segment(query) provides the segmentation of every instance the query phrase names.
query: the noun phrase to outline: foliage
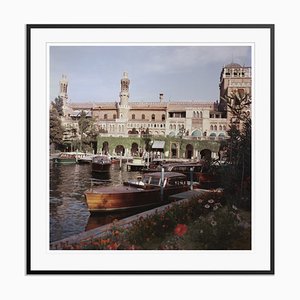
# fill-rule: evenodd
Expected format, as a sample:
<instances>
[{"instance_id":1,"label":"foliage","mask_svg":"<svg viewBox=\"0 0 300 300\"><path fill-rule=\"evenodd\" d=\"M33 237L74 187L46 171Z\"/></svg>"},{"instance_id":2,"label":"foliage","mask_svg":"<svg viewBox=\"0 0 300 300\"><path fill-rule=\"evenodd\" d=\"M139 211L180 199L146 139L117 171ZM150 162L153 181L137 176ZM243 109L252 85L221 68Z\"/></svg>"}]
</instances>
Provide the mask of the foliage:
<instances>
[{"instance_id":1,"label":"foliage","mask_svg":"<svg viewBox=\"0 0 300 300\"><path fill-rule=\"evenodd\" d=\"M102 128L101 128L97 131L100 133L108 133L108 131L106 129Z\"/></svg>"},{"instance_id":2,"label":"foliage","mask_svg":"<svg viewBox=\"0 0 300 300\"><path fill-rule=\"evenodd\" d=\"M145 151L149 152L151 149L151 139L149 135L146 134L142 136L142 140L143 140L145 147Z\"/></svg>"},{"instance_id":3,"label":"foliage","mask_svg":"<svg viewBox=\"0 0 300 300\"><path fill-rule=\"evenodd\" d=\"M133 134L138 134L138 130L135 128L133 128L130 133Z\"/></svg>"},{"instance_id":4,"label":"foliage","mask_svg":"<svg viewBox=\"0 0 300 300\"><path fill-rule=\"evenodd\" d=\"M250 118L249 110L251 103L251 96L242 89L238 89L237 91L233 91L230 95L223 98L223 100L225 99L227 103L227 111L228 111L232 114L235 119L236 117L238 121L245 121Z\"/></svg>"},{"instance_id":5,"label":"foliage","mask_svg":"<svg viewBox=\"0 0 300 300\"><path fill-rule=\"evenodd\" d=\"M233 93L227 98L228 112L231 114L233 122L228 131L229 139L221 145L221 150L227 152L227 165L223 165L222 172L223 186L227 192L227 196L228 200L239 206L249 209L251 208L251 117L249 113L251 102L250 95L240 91Z\"/></svg>"},{"instance_id":6,"label":"foliage","mask_svg":"<svg viewBox=\"0 0 300 300\"><path fill-rule=\"evenodd\" d=\"M192 250L206 250L247 249L251 249L251 239L250 220L249 215L240 211L234 206L226 206L223 194L218 191L204 194L189 201L174 205L162 211L146 217L141 217L135 221L128 227L118 227L116 222L113 223L109 232L102 237L70 245L66 244L61 245L63 249L77 250L81 249L88 250Z\"/></svg>"},{"instance_id":7,"label":"foliage","mask_svg":"<svg viewBox=\"0 0 300 300\"><path fill-rule=\"evenodd\" d=\"M54 107L57 111L59 115L59 116L63 116L63 99L59 96L60 97L56 97L54 101L52 101L52 107Z\"/></svg>"},{"instance_id":8,"label":"foliage","mask_svg":"<svg viewBox=\"0 0 300 300\"><path fill-rule=\"evenodd\" d=\"M52 107L50 111L50 118L49 122L50 128L50 144L54 144L56 149L60 147L63 143L63 127L60 118L59 114L55 107Z\"/></svg>"},{"instance_id":9,"label":"foliage","mask_svg":"<svg viewBox=\"0 0 300 300\"><path fill-rule=\"evenodd\" d=\"M90 143L96 141L97 135L98 135L98 131L96 127L94 119L87 117L86 111L82 111L78 122L81 145L80 149L84 151L91 151Z\"/></svg>"}]
</instances>

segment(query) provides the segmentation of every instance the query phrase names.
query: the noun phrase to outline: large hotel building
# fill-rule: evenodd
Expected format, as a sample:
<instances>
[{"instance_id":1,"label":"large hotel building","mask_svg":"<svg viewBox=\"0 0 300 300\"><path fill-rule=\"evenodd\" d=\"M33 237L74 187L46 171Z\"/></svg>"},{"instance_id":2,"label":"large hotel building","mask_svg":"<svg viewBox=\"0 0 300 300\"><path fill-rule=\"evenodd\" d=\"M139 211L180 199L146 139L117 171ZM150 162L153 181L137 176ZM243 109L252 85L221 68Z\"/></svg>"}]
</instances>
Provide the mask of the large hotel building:
<instances>
[{"instance_id":1,"label":"large hotel building","mask_svg":"<svg viewBox=\"0 0 300 300\"><path fill-rule=\"evenodd\" d=\"M158 94L158 100L152 102L130 101L130 80L128 74L124 71L121 83L119 97L118 101L114 102L84 103L72 103L68 101L68 80L64 75L60 82L60 92L59 96L63 99L63 124L65 128L65 134L64 139L67 141L71 139L72 132L76 129L78 130L78 120L82 111L85 111L86 115L94 118L101 138L126 138L138 135L140 136L147 133L157 140L163 140L174 137L174 141L179 135L183 135L185 140L196 141L205 141L203 140L216 141L221 140L227 137L227 131L231 122L230 114L227 114L225 98L235 92L242 92L251 95L251 67L245 67L235 63L230 63L222 68L219 81L220 99L203 102L202 100L178 101L165 101L163 93ZM167 154L175 153L175 156L180 157L180 150L175 152L171 149L175 145L164 145L164 149ZM182 155L185 157L192 157L198 154L192 142L191 144L193 150L187 151ZM102 146L97 149L103 150ZM112 152L116 152L114 148Z\"/></svg>"}]
</instances>

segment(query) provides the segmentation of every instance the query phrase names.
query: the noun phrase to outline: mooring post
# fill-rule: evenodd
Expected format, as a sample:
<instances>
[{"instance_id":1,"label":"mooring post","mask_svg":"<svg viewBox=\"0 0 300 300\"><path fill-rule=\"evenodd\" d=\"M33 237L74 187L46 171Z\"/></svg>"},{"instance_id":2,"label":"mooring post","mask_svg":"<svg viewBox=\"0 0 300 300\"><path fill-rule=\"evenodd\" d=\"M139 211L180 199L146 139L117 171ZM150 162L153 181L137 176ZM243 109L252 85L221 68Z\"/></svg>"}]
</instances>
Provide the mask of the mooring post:
<instances>
[{"instance_id":1,"label":"mooring post","mask_svg":"<svg viewBox=\"0 0 300 300\"><path fill-rule=\"evenodd\" d=\"M164 182L164 168L162 168L161 171L161 176L160 189L161 187L160 192L161 196L161 200L163 200L163 196Z\"/></svg>"},{"instance_id":2,"label":"mooring post","mask_svg":"<svg viewBox=\"0 0 300 300\"><path fill-rule=\"evenodd\" d=\"M190 189L193 190L193 167L191 167L190 170Z\"/></svg>"},{"instance_id":3,"label":"mooring post","mask_svg":"<svg viewBox=\"0 0 300 300\"><path fill-rule=\"evenodd\" d=\"M147 158L147 168L149 168L149 152L146 152Z\"/></svg>"},{"instance_id":4,"label":"mooring post","mask_svg":"<svg viewBox=\"0 0 300 300\"><path fill-rule=\"evenodd\" d=\"M120 163L119 168L121 171L122 167L122 152L119 157L120 157Z\"/></svg>"}]
</instances>

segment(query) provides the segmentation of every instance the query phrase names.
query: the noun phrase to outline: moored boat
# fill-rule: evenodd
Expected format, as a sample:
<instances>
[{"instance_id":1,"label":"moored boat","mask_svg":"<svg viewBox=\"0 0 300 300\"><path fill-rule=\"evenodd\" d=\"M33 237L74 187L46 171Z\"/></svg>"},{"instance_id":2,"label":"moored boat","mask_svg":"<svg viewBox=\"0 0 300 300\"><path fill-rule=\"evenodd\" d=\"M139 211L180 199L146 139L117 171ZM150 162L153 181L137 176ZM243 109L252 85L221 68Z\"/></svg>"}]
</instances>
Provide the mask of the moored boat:
<instances>
[{"instance_id":1,"label":"moored boat","mask_svg":"<svg viewBox=\"0 0 300 300\"><path fill-rule=\"evenodd\" d=\"M92 154L88 154L85 156L77 159L79 160L77 162L80 164L88 164L92 163L93 157L96 156Z\"/></svg>"},{"instance_id":2,"label":"moored boat","mask_svg":"<svg viewBox=\"0 0 300 300\"><path fill-rule=\"evenodd\" d=\"M153 207L170 203L169 196L186 191L189 189L186 176L182 174L174 172L164 172L163 175L158 172L145 174L141 180L130 182L126 182L121 186L110 186L92 188L85 192L85 197L89 211L93 213L98 212L102 212L117 211L131 209Z\"/></svg>"},{"instance_id":3,"label":"moored boat","mask_svg":"<svg viewBox=\"0 0 300 300\"><path fill-rule=\"evenodd\" d=\"M178 172L186 175L189 181L197 182L201 188L207 189L214 188L218 187L218 185L220 181L219 175L214 171L209 167L208 163L204 161L199 161L201 162L189 163L179 163L165 164L161 166L166 170L164 171L174 172Z\"/></svg>"},{"instance_id":4,"label":"moored boat","mask_svg":"<svg viewBox=\"0 0 300 300\"><path fill-rule=\"evenodd\" d=\"M58 155L60 156L58 156L53 159L54 163L61 164L72 164L77 163L78 159L79 159L85 156L86 155L85 153L73 152L63 152Z\"/></svg>"},{"instance_id":5,"label":"moored boat","mask_svg":"<svg viewBox=\"0 0 300 300\"><path fill-rule=\"evenodd\" d=\"M143 158L138 157L134 157L136 158L133 158L132 162L128 162L126 165L127 169L127 171L139 171L143 169L144 168L145 168L146 163Z\"/></svg>"},{"instance_id":6,"label":"moored boat","mask_svg":"<svg viewBox=\"0 0 300 300\"><path fill-rule=\"evenodd\" d=\"M109 172L111 164L111 160L108 156L104 155L97 155L93 157L92 162L92 171L95 172Z\"/></svg>"}]
</instances>

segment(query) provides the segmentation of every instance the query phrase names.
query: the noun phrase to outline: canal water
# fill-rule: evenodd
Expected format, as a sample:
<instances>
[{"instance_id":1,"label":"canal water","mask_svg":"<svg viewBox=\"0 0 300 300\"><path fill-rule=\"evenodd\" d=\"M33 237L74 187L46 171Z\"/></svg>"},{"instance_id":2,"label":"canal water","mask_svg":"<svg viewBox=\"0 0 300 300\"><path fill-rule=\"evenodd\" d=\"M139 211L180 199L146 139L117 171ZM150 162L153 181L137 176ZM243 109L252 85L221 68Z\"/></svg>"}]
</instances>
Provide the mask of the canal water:
<instances>
[{"instance_id":1,"label":"canal water","mask_svg":"<svg viewBox=\"0 0 300 300\"><path fill-rule=\"evenodd\" d=\"M122 219L138 212L113 213L109 214L90 215L85 201L84 192L93 185L121 185L123 181L134 179L141 174L138 172L126 172L126 164L123 164L121 171L119 164L112 164L110 172L105 174L96 174L92 173L90 164L71 164L67 165L61 164L56 164L50 160L50 242L56 241L94 228L111 222L115 219Z\"/></svg>"}]
</instances>

